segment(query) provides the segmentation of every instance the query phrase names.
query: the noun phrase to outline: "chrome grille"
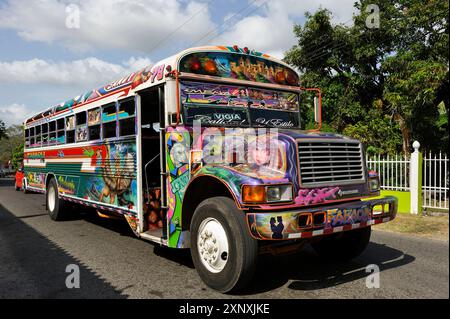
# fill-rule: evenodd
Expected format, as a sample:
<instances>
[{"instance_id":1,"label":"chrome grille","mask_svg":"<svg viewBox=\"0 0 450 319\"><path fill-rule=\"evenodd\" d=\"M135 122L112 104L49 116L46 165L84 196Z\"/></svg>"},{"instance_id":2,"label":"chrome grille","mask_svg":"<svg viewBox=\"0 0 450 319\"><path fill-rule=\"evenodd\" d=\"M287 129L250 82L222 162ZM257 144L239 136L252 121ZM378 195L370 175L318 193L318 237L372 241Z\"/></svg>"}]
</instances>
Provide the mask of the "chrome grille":
<instances>
[{"instance_id":1,"label":"chrome grille","mask_svg":"<svg viewBox=\"0 0 450 319\"><path fill-rule=\"evenodd\" d=\"M298 140L301 185L305 187L328 185L348 184L359 183L365 180L364 175L364 164L361 144L357 141L337 140Z\"/></svg>"}]
</instances>

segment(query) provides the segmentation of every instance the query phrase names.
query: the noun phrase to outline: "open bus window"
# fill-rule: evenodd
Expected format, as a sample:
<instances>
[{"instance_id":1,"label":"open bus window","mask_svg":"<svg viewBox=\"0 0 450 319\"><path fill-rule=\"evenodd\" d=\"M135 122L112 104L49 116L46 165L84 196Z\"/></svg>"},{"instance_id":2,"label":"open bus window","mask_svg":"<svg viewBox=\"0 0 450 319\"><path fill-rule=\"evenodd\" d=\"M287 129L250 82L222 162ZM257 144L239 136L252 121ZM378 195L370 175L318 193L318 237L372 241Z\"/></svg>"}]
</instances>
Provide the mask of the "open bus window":
<instances>
[{"instance_id":1,"label":"open bus window","mask_svg":"<svg viewBox=\"0 0 450 319\"><path fill-rule=\"evenodd\" d=\"M122 101L120 102L119 107L119 111L118 116L119 114L119 119L130 117L135 115L135 103L134 99L127 99L129 100Z\"/></svg>"},{"instance_id":2,"label":"open bus window","mask_svg":"<svg viewBox=\"0 0 450 319\"><path fill-rule=\"evenodd\" d=\"M30 129L25 129L25 148L29 148L30 146Z\"/></svg>"},{"instance_id":3,"label":"open bus window","mask_svg":"<svg viewBox=\"0 0 450 319\"><path fill-rule=\"evenodd\" d=\"M68 116L66 119L66 130L74 130L75 128L75 117L73 116Z\"/></svg>"},{"instance_id":4,"label":"open bus window","mask_svg":"<svg viewBox=\"0 0 450 319\"><path fill-rule=\"evenodd\" d=\"M49 125L48 128L49 132L55 132L56 130L56 121L52 121L47 125Z\"/></svg>"},{"instance_id":5,"label":"open bus window","mask_svg":"<svg viewBox=\"0 0 450 319\"><path fill-rule=\"evenodd\" d=\"M89 140L91 141L95 140L99 140L100 138L100 124L96 124L98 125L89 126Z\"/></svg>"},{"instance_id":6,"label":"open bus window","mask_svg":"<svg viewBox=\"0 0 450 319\"><path fill-rule=\"evenodd\" d=\"M89 140L91 141L100 139L100 135L101 109L99 108L94 108L96 109L89 110L88 113L88 120Z\"/></svg>"},{"instance_id":7,"label":"open bus window","mask_svg":"<svg viewBox=\"0 0 450 319\"><path fill-rule=\"evenodd\" d=\"M103 138L115 138L116 136L116 127L117 111L115 102L102 107L102 113L101 118L102 126Z\"/></svg>"},{"instance_id":8,"label":"open bus window","mask_svg":"<svg viewBox=\"0 0 450 319\"><path fill-rule=\"evenodd\" d=\"M133 117L125 119L119 121L119 135L122 136L134 135L135 133L135 118Z\"/></svg>"},{"instance_id":9,"label":"open bus window","mask_svg":"<svg viewBox=\"0 0 450 319\"><path fill-rule=\"evenodd\" d=\"M102 107L102 121L103 123L113 121L115 121L117 117L117 112L115 103L111 103Z\"/></svg>"},{"instance_id":10,"label":"open bus window","mask_svg":"<svg viewBox=\"0 0 450 319\"><path fill-rule=\"evenodd\" d=\"M76 115L76 141L78 142L82 141L86 141L88 137L87 129L87 125L86 112L81 112L77 114Z\"/></svg>"},{"instance_id":11,"label":"open bus window","mask_svg":"<svg viewBox=\"0 0 450 319\"><path fill-rule=\"evenodd\" d=\"M47 145L48 139L48 123L46 123L41 125L42 139L42 144L43 146Z\"/></svg>"},{"instance_id":12,"label":"open bus window","mask_svg":"<svg viewBox=\"0 0 450 319\"><path fill-rule=\"evenodd\" d=\"M66 143L74 143L75 141L75 116L70 116L66 118Z\"/></svg>"},{"instance_id":13,"label":"open bus window","mask_svg":"<svg viewBox=\"0 0 450 319\"><path fill-rule=\"evenodd\" d=\"M48 138L48 145L55 145L56 143L56 121L51 121L50 123L49 121L48 128L49 133Z\"/></svg>"},{"instance_id":14,"label":"open bus window","mask_svg":"<svg viewBox=\"0 0 450 319\"><path fill-rule=\"evenodd\" d=\"M100 108L95 108L97 109L89 110L88 113L88 125L90 126L98 124L100 124L101 112Z\"/></svg>"},{"instance_id":15,"label":"open bus window","mask_svg":"<svg viewBox=\"0 0 450 319\"><path fill-rule=\"evenodd\" d=\"M38 125L34 127L35 131L34 145L33 143L32 147L40 147L41 145L41 127L42 126Z\"/></svg>"},{"instance_id":16,"label":"open bus window","mask_svg":"<svg viewBox=\"0 0 450 319\"><path fill-rule=\"evenodd\" d=\"M28 147L33 147L34 141L34 136L35 132L34 127L33 127L29 129L29 135L28 140L29 138L29 143Z\"/></svg>"},{"instance_id":17,"label":"open bus window","mask_svg":"<svg viewBox=\"0 0 450 319\"><path fill-rule=\"evenodd\" d=\"M62 119L58 119L56 122L56 126L58 131L60 130L64 130L64 118L60 118Z\"/></svg>"},{"instance_id":18,"label":"open bus window","mask_svg":"<svg viewBox=\"0 0 450 319\"><path fill-rule=\"evenodd\" d=\"M69 130L71 131L66 131L66 143L74 143L75 141L75 131L73 130Z\"/></svg>"},{"instance_id":19,"label":"open bus window","mask_svg":"<svg viewBox=\"0 0 450 319\"><path fill-rule=\"evenodd\" d=\"M124 101L120 102L119 107L119 111L118 115L119 119L119 136L127 136L135 134L135 104L134 99L129 99Z\"/></svg>"},{"instance_id":20,"label":"open bus window","mask_svg":"<svg viewBox=\"0 0 450 319\"><path fill-rule=\"evenodd\" d=\"M86 141L87 139L87 127L85 126L80 126L82 127L77 127L76 132L76 141L78 142L82 141Z\"/></svg>"},{"instance_id":21,"label":"open bus window","mask_svg":"<svg viewBox=\"0 0 450 319\"><path fill-rule=\"evenodd\" d=\"M63 118L56 120L56 139L55 143L58 144L64 144L65 142L65 134L64 127L65 129L64 122L64 118Z\"/></svg>"},{"instance_id":22,"label":"open bus window","mask_svg":"<svg viewBox=\"0 0 450 319\"><path fill-rule=\"evenodd\" d=\"M102 124L103 128L103 138L115 138L116 136L116 123L114 120L113 122L109 122L105 123Z\"/></svg>"},{"instance_id":23,"label":"open bus window","mask_svg":"<svg viewBox=\"0 0 450 319\"><path fill-rule=\"evenodd\" d=\"M56 134L56 143L59 144L64 144L65 142L65 135L64 130L58 130Z\"/></svg>"}]
</instances>

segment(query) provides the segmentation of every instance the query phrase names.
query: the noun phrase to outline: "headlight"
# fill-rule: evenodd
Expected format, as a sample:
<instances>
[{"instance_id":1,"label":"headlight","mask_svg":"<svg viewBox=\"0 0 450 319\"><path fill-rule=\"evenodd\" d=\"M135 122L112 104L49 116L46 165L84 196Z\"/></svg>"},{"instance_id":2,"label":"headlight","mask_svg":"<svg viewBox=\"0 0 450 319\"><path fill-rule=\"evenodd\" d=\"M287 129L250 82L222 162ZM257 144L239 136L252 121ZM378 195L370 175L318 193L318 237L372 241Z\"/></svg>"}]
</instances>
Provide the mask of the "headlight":
<instances>
[{"instance_id":1,"label":"headlight","mask_svg":"<svg viewBox=\"0 0 450 319\"><path fill-rule=\"evenodd\" d=\"M285 202L292 201L292 185L288 184L283 185L272 185L268 186L260 185L244 185L242 189L242 198L243 202L248 203L264 203Z\"/></svg>"},{"instance_id":2,"label":"headlight","mask_svg":"<svg viewBox=\"0 0 450 319\"><path fill-rule=\"evenodd\" d=\"M266 186L266 198L267 202L277 202L292 201L292 186L290 185L279 185L275 186Z\"/></svg>"},{"instance_id":3,"label":"headlight","mask_svg":"<svg viewBox=\"0 0 450 319\"><path fill-rule=\"evenodd\" d=\"M378 191L380 188L379 178L377 177L375 178L370 178L369 181L369 190L372 192Z\"/></svg>"}]
</instances>

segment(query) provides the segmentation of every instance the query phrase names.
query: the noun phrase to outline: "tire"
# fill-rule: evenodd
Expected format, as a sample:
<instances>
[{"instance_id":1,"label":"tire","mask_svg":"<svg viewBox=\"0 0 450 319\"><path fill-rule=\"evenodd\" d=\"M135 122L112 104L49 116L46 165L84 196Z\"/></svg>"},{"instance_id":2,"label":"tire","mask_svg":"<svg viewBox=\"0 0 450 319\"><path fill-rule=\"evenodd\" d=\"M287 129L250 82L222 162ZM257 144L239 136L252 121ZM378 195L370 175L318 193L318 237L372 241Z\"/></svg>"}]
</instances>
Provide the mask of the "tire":
<instances>
[{"instance_id":1,"label":"tire","mask_svg":"<svg viewBox=\"0 0 450 319\"><path fill-rule=\"evenodd\" d=\"M28 194L29 192L26 188L26 182L24 179L22 182L22 191L24 194Z\"/></svg>"},{"instance_id":2,"label":"tire","mask_svg":"<svg viewBox=\"0 0 450 319\"><path fill-rule=\"evenodd\" d=\"M49 215L52 220L57 221L65 220L67 217L66 203L59 196L57 184L54 178L51 179L47 186L46 191L46 205L47 211Z\"/></svg>"},{"instance_id":3,"label":"tire","mask_svg":"<svg viewBox=\"0 0 450 319\"><path fill-rule=\"evenodd\" d=\"M366 248L370 240L371 232L371 226L355 230L347 231L335 236L326 236L316 242L311 243L311 246L320 257L325 260L341 262L345 262L355 258L361 254Z\"/></svg>"},{"instance_id":4,"label":"tire","mask_svg":"<svg viewBox=\"0 0 450 319\"><path fill-rule=\"evenodd\" d=\"M237 208L233 200L227 197L214 197L203 201L196 209L190 225L191 241L191 253L194 265L199 275L206 285L220 292L225 293L238 290L244 288L252 278L255 272L258 249L258 242L250 236L245 219L245 214Z\"/></svg>"}]
</instances>

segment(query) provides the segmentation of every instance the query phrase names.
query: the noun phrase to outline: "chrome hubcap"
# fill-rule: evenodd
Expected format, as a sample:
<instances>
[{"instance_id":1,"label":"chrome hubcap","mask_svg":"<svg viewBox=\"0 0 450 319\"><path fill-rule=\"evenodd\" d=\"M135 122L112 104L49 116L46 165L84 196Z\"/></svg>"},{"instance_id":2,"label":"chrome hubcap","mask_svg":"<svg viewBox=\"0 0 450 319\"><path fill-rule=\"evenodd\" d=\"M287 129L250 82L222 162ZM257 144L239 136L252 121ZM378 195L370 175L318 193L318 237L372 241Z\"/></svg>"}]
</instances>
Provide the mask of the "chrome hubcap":
<instances>
[{"instance_id":1,"label":"chrome hubcap","mask_svg":"<svg viewBox=\"0 0 450 319\"><path fill-rule=\"evenodd\" d=\"M53 211L55 207L56 203L55 204L56 198L56 196L54 187L50 187L48 191L48 207L50 211Z\"/></svg>"},{"instance_id":2,"label":"chrome hubcap","mask_svg":"<svg viewBox=\"0 0 450 319\"><path fill-rule=\"evenodd\" d=\"M220 222L213 218L210 217L202 221L199 228L199 235L197 241L197 248L199 252L201 261L203 264L210 272L217 273L223 270L228 260L228 239L225 230L220 223Z\"/></svg>"}]
</instances>

